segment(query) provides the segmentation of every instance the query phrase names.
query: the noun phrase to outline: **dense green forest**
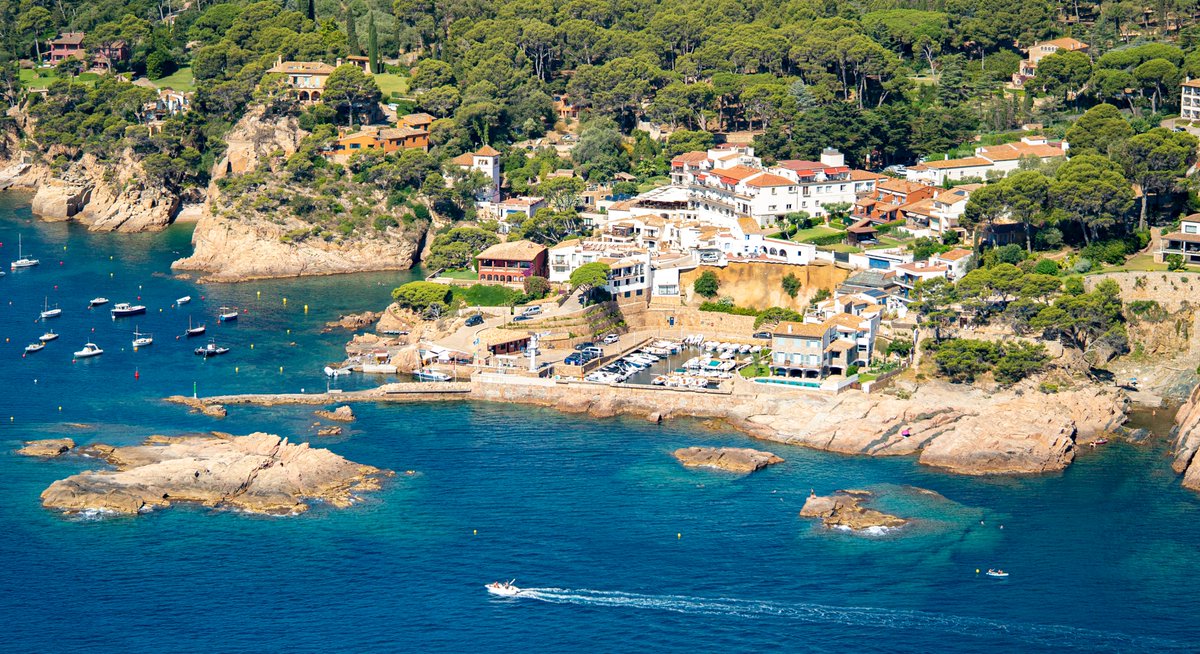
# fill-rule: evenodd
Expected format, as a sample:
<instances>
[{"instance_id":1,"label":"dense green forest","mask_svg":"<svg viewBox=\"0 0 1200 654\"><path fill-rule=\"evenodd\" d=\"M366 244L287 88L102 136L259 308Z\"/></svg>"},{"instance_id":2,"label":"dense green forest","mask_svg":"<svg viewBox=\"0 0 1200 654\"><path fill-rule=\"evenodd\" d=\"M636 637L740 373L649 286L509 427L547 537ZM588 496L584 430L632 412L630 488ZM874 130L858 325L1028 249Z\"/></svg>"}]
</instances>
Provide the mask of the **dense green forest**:
<instances>
[{"instance_id":1,"label":"dense green forest","mask_svg":"<svg viewBox=\"0 0 1200 654\"><path fill-rule=\"evenodd\" d=\"M150 177L168 185L205 184L211 164L223 149L222 136L252 102L266 105L269 113L298 115L304 128L354 121L333 98L378 98L373 81L349 77L323 105L304 108L292 102L279 81L265 74L276 58L332 62L351 54L370 54L379 68L407 79L404 106L434 114L427 179L442 161L487 143L506 151L505 169L514 190L524 190L546 170L570 164L591 181L605 181L623 170L645 180L665 173L672 154L712 144L715 133L752 129L758 153L768 159L816 156L822 147L837 146L854 166L875 168L925 157L968 153L978 135L988 142L1014 140L1022 123L1041 122L1050 136L1096 140L1077 149L1094 159L1036 173L1057 186L1037 202L1020 195L1015 181L995 190L1010 207L1017 199L1037 208L1031 221L1054 222L1087 241L1122 232L1128 214L1143 223L1185 188L1180 178L1194 160L1194 142L1151 129L1178 108L1178 83L1187 76L1200 76L1200 3L1164 0L1149 8L1130 2L1058 3L1041 0L876 0L868 2L683 0L399 0L212 2L133 1L0 1L0 89L7 104L22 103L39 122L26 141L64 162L86 150L108 157L127 147L141 156ZM89 50L124 40L133 55L116 70L157 80L187 66L197 88L192 112L171 119L152 137L140 127L137 109L151 91L110 78L83 82L78 63L62 65L45 95L24 97L19 62L43 56L46 40L66 30L86 31ZM543 135L556 124L553 97L565 93L584 112L570 162L546 152L529 159L511 143ZM1087 42L1091 50L1048 55L1022 89L1008 85L1029 44L1065 34ZM1075 198L1069 206L1055 200L1071 185L1122 190L1107 198ZM1160 196L1148 207L1125 195L1134 182ZM661 144L637 129L644 120L674 131ZM1170 150L1146 169L1136 148ZM1115 132L1092 134L1089 126L1106 118L1123 126ZM426 180L392 188L407 192L436 188ZM991 214L975 210L969 220L987 223ZM459 215L470 214L469 202L458 201Z\"/></svg>"}]
</instances>

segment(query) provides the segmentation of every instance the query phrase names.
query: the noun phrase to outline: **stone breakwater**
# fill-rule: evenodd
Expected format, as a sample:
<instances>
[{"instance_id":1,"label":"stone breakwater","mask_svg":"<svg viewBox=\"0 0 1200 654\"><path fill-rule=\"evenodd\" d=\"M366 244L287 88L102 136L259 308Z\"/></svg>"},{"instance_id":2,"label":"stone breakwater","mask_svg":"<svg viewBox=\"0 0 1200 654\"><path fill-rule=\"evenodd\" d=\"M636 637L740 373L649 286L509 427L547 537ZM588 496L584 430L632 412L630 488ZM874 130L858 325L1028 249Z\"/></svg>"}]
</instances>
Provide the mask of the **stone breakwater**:
<instances>
[{"instance_id":1,"label":"stone breakwater","mask_svg":"<svg viewBox=\"0 0 1200 654\"><path fill-rule=\"evenodd\" d=\"M906 399L889 395L848 392L833 396L739 382L731 395L665 389L624 387L478 374L473 381L442 384L389 384L373 390L338 394L222 396L202 399L210 404L325 404L355 402L393 402L466 400L537 405L600 417L632 415L655 421L677 417L694 417L720 420L756 438L839 453L876 456L916 455L921 463L966 475L1033 474L1062 470L1074 460L1077 438L1086 440L1114 431L1126 421L1127 398L1117 388L1086 386L1053 394L1043 394L1030 385L990 394L974 387L937 382L923 383Z\"/></svg>"},{"instance_id":2,"label":"stone breakwater","mask_svg":"<svg viewBox=\"0 0 1200 654\"><path fill-rule=\"evenodd\" d=\"M359 493L379 489L380 479L392 472L355 463L328 450L309 447L307 443L294 444L278 436L259 432L242 437L218 433L205 436L151 437L139 446L115 447L102 444L89 445L76 451L108 462L116 469L84 471L53 483L40 495L44 507L71 513L94 511L133 515L183 502L262 514L287 515L305 512L313 499L341 508L351 505ZM62 443L48 443L50 451L58 451ZM41 456L46 447L24 453Z\"/></svg>"}]
</instances>

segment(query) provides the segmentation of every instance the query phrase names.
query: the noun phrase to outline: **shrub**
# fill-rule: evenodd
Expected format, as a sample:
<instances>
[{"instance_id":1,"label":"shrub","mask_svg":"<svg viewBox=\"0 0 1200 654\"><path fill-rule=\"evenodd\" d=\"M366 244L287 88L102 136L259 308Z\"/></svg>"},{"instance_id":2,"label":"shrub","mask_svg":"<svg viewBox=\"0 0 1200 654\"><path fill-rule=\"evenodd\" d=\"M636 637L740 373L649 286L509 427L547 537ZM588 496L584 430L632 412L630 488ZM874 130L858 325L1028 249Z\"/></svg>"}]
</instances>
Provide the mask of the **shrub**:
<instances>
[{"instance_id":1,"label":"shrub","mask_svg":"<svg viewBox=\"0 0 1200 654\"><path fill-rule=\"evenodd\" d=\"M699 311L717 312L735 315L758 316L759 312L750 308L737 306L730 303L716 302L705 302L700 305Z\"/></svg>"},{"instance_id":2,"label":"shrub","mask_svg":"<svg viewBox=\"0 0 1200 654\"><path fill-rule=\"evenodd\" d=\"M716 296L720 286L720 282L716 274L712 271L705 271L694 281L693 288L696 293L706 298L712 298Z\"/></svg>"},{"instance_id":3,"label":"shrub","mask_svg":"<svg viewBox=\"0 0 1200 654\"><path fill-rule=\"evenodd\" d=\"M400 306L423 314L434 308L435 313L439 313L447 308L451 299L451 287L446 285L421 281L416 281L405 284L393 290L392 297Z\"/></svg>"},{"instance_id":4,"label":"shrub","mask_svg":"<svg viewBox=\"0 0 1200 654\"><path fill-rule=\"evenodd\" d=\"M1183 256L1179 254L1171 254L1166 257L1167 270L1172 271L1176 271L1183 270L1185 267Z\"/></svg>"},{"instance_id":5,"label":"shrub","mask_svg":"<svg viewBox=\"0 0 1200 654\"><path fill-rule=\"evenodd\" d=\"M551 288L549 282L545 277L537 276L531 276L524 279L523 288L525 294L529 299L536 300L542 299L549 293Z\"/></svg>"},{"instance_id":6,"label":"shrub","mask_svg":"<svg viewBox=\"0 0 1200 654\"><path fill-rule=\"evenodd\" d=\"M1058 275L1060 271L1059 265L1056 261L1049 259L1039 259L1033 268L1033 272L1038 274L1049 275Z\"/></svg>"},{"instance_id":7,"label":"shrub","mask_svg":"<svg viewBox=\"0 0 1200 654\"><path fill-rule=\"evenodd\" d=\"M801 321L804 317L799 313L790 309L779 307L771 307L760 312L754 324L754 328L757 329L765 324L776 324L782 321Z\"/></svg>"},{"instance_id":8,"label":"shrub","mask_svg":"<svg viewBox=\"0 0 1200 654\"><path fill-rule=\"evenodd\" d=\"M845 376L849 377L858 374L860 367L857 365L851 365L846 368Z\"/></svg>"},{"instance_id":9,"label":"shrub","mask_svg":"<svg viewBox=\"0 0 1200 654\"><path fill-rule=\"evenodd\" d=\"M782 280L782 288L790 297L795 298L801 288L801 283L797 277L792 273L788 273Z\"/></svg>"},{"instance_id":10,"label":"shrub","mask_svg":"<svg viewBox=\"0 0 1200 654\"><path fill-rule=\"evenodd\" d=\"M834 245L842 242L845 238L847 232L841 231L835 233L803 239L802 242L818 246Z\"/></svg>"}]
</instances>

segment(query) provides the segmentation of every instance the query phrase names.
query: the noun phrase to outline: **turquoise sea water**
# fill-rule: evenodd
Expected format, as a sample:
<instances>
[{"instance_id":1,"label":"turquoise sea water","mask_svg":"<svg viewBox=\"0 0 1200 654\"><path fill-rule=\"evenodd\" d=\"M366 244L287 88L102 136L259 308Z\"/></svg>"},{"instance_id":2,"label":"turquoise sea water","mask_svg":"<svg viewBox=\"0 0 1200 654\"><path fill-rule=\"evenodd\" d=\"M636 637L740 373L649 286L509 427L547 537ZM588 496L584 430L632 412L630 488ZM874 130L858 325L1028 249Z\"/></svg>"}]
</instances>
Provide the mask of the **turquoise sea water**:
<instances>
[{"instance_id":1,"label":"turquoise sea water","mask_svg":"<svg viewBox=\"0 0 1200 654\"><path fill-rule=\"evenodd\" d=\"M325 390L321 366L338 358L346 333L320 334L321 324L342 312L380 307L404 273L202 286L169 277L169 262L187 251L190 229L180 225L158 235L94 235L69 225L36 223L20 195L0 196L0 262L15 259L17 232L42 266L0 278L0 577L1 651L307 652L416 650L909 652L1200 651L1200 607L1191 580L1200 561L1200 497L1180 489L1161 441L1143 449L1119 443L1085 454L1063 474L1017 479L969 479L926 470L909 459L851 458L766 443L787 462L746 478L680 468L669 453L692 444L755 445L744 437L685 420L655 425L632 419L594 420L526 407L464 403L361 407L347 434L331 440L313 437L311 407L232 408L227 420L208 419L158 401L168 394L274 391ZM13 455L22 440L67 434L80 442L134 443L151 434L267 430L327 447L353 460L416 474L400 475L348 511L319 507L297 518L263 518L184 507L123 520L70 518L41 509L37 496L50 482L89 466L79 459L39 461ZM901 532L870 538L827 531L796 516L810 489L867 488L881 491L880 508L918 519ZM177 340L190 315L208 322L209 334L235 351L206 363L190 351L205 339ZM86 301L95 295L147 304L150 314L113 322L105 309L87 311ZM491 598L481 584L510 577L533 590L526 599ZM22 358L21 350L49 325L64 335L41 352ZM216 308L224 303L248 310L236 325L216 325ZM70 353L91 339L107 351L97 359L72 363ZM155 345L134 353L128 344L135 324L155 334ZM44 325L34 322L46 296L65 316ZM1008 580L989 579L974 572L996 565L1013 573ZM189 293L195 300L175 309L172 300ZM353 378L338 383L346 389L371 382ZM935 490L941 497L915 493L910 486Z\"/></svg>"}]
</instances>

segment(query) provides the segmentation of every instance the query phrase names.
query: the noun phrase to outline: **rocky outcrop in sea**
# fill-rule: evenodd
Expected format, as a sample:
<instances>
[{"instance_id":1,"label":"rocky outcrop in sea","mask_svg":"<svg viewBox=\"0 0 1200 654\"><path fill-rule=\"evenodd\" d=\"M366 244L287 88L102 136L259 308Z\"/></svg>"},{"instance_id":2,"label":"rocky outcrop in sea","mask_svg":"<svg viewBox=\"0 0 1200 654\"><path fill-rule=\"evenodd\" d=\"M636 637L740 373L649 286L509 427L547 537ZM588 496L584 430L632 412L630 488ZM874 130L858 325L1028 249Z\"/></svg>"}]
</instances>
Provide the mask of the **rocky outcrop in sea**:
<instances>
[{"instance_id":1,"label":"rocky outcrop in sea","mask_svg":"<svg viewBox=\"0 0 1200 654\"><path fill-rule=\"evenodd\" d=\"M1200 456L1196 456L1200 450L1200 386L1197 386L1190 395L1188 400L1181 406L1176 415L1175 454L1172 466L1175 472L1183 475L1183 486L1192 490L1200 491Z\"/></svg>"},{"instance_id":2,"label":"rocky outcrop in sea","mask_svg":"<svg viewBox=\"0 0 1200 654\"><path fill-rule=\"evenodd\" d=\"M817 496L814 492L806 501L800 513L800 517L819 518L826 527L859 532L876 533L904 526L909 521L862 505L874 496L871 492L860 490L840 490L829 496Z\"/></svg>"},{"instance_id":3,"label":"rocky outcrop in sea","mask_svg":"<svg viewBox=\"0 0 1200 654\"><path fill-rule=\"evenodd\" d=\"M675 450L672 455L685 467L701 467L717 469L737 473L749 473L758 471L770 465L785 462L782 458L772 453L748 448L710 447L688 447Z\"/></svg>"},{"instance_id":4,"label":"rocky outcrop in sea","mask_svg":"<svg viewBox=\"0 0 1200 654\"><path fill-rule=\"evenodd\" d=\"M307 443L296 444L273 434L259 433L241 436L216 433L207 436L149 437L142 445L119 447L97 444L78 449L80 453L106 461L116 469L84 471L53 483L40 495L44 507L70 513L93 511L132 515L183 503L272 515L298 514L309 509L311 501L320 501L341 508L351 505L360 493L379 489L380 479L393 473L353 462L328 450L309 447Z\"/></svg>"}]
</instances>

